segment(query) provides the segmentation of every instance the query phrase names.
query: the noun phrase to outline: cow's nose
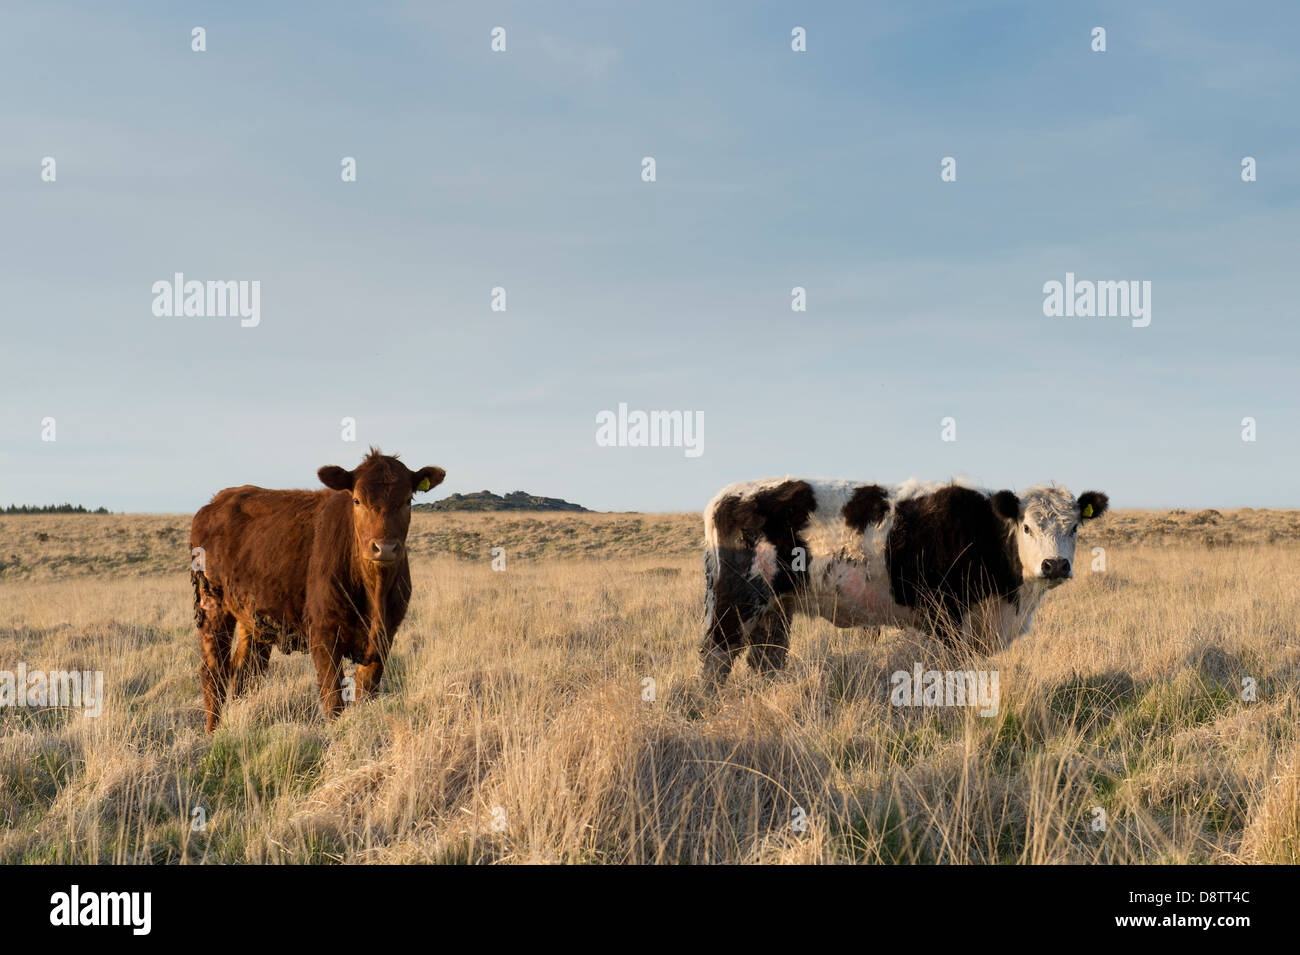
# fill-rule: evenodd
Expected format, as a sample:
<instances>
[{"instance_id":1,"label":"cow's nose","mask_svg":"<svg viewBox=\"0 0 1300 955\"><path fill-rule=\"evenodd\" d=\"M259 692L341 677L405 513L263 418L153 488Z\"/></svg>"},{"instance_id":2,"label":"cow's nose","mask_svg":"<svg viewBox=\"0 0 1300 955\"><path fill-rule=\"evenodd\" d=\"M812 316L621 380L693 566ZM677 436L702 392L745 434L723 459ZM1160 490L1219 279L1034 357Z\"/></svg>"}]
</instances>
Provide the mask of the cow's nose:
<instances>
[{"instance_id":1,"label":"cow's nose","mask_svg":"<svg viewBox=\"0 0 1300 955\"><path fill-rule=\"evenodd\" d=\"M371 560L383 563L397 562L401 552L401 542L390 540L380 540L376 539L370 541L370 552L368 556Z\"/></svg>"},{"instance_id":2,"label":"cow's nose","mask_svg":"<svg viewBox=\"0 0 1300 955\"><path fill-rule=\"evenodd\" d=\"M1042 577L1049 579L1063 579L1068 578L1070 571L1070 564L1068 559L1060 558L1051 558L1043 560L1041 567Z\"/></svg>"}]
</instances>

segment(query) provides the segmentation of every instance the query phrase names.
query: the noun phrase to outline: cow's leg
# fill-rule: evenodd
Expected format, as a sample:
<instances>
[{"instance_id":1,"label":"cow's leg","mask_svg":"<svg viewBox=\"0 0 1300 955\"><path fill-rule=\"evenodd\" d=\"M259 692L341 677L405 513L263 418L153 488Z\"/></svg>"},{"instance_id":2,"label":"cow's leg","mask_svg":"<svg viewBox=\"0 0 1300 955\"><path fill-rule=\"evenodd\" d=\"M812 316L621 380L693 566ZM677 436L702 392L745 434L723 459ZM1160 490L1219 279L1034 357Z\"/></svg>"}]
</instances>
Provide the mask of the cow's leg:
<instances>
[{"instance_id":1,"label":"cow's leg","mask_svg":"<svg viewBox=\"0 0 1300 955\"><path fill-rule=\"evenodd\" d=\"M706 593L707 609L705 634L701 647L703 662L703 681L707 691L716 691L724 684L736 660L747 644L750 631L772 601L773 595L767 582L748 573L753 552L722 548L715 557L713 551L706 554Z\"/></svg>"},{"instance_id":2,"label":"cow's leg","mask_svg":"<svg viewBox=\"0 0 1300 955\"><path fill-rule=\"evenodd\" d=\"M202 658L201 677L206 716L206 732L213 733L219 722L230 679L230 668L229 655L234 632L234 617L228 617L225 622L210 622L200 633Z\"/></svg>"},{"instance_id":3,"label":"cow's leg","mask_svg":"<svg viewBox=\"0 0 1300 955\"><path fill-rule=\"evenodd\" d=\"M362 700L374 694L378 689L392 645L392 637L405 616L411 593L411 585L408 565L402 563L392 584L383 592L377 591L371 594L371 606L382 606L382 617L372 616L366 653L359 661L356 669L357 701Z\"/></svg>"},{"instance_id":4,"label":"cow's leg","mask_svg":"<svg viewBox=\"0 0 1300 955\"><path fill-rule=\"evenodd\" d=\"M928 594L923 596L921 604L918 608L923 628L942 643L948 646L954 646L961 643L965 632L969 625L967 621L968 608L963 608L955 598L947 595L932 595Z\"/></svg>"},{"instance_id":5,"label":"cow's leg","mask_svg":"<svg viewBox=\"0 0 1300 955\"><path fill-rule=\"evenodd\" d=\"M773 601L752 628L748 643L749 648L747 659L751 668L757 672L769 675L785 667L788 650L792 607L788 599Z\"/></svg>"},{"instance_id":6,"label":"cow's leg","mask_svg":"<svg viewBox=\"0 0 1300 955\"><path fill-rule=\"evenodd\" d=\"M1015 605L1011 602L996 596L979 600L968 609L963 620L962 633L965 645L984 655L992 655L1006 648L1020 633L1020 621Z\"/></svg>"},{"instance_id":7,"label":"cow's leg","mask_svg":"<svg viewBox=\"0 0 1300 955\"><path fill-rule=\"evenodd\" d=\"M199 630L199 681L203 689L203 705L208 733L216 732L230 679L230 644L234 637L235 619L221 604L221 596L202 571L193 569L189 578L194 588L194 621Z\"/></svg>"},{"instance_id":8,"label":"cow's leg","mask_svg":"<svg viewBox=\"0 0 1300 955\"><path fill-rule=\"evenodd\" d=\"M273 647L271 643L259 642L254 645L248 665L251 678L255 679L261 677L265 672L269 664L269 660Z\"/></svg>"},{"instance_id":9,"label":"cow's leg","mask_svg":"<svg viewBox=\"0 0 1300 955\"><path fill-rule=\"evenodd\" d=\"M250 631L240 624L236 623L231 661L231 675L230 694L232 698L241 694L246 685L246 676L245 672L252 642Z\"/></svg>"},{"instance_id":10,"label":"cow's leg","mask_svg":"<svg viewBox=\"0 0 1300 955\"><path fill-rule=\"evenodd\" d=\"M707 690L716 692L725 683L735 661L745 646L745 622L737 608L731 606L721 611L709 628L701 647L703 659L703 681Z\"/></svg>"},{"instance_id":11,"label":"cow's leg","mask_svg":"<svg viewBox=\"0 0 1300 955\"><path fill-rule=\"evenodd\" d=\"M270 643L255 640L250 631L241 625L237 625L233 665L232 695L237 696L247 689L265 672L272 647Z\"/></svg>"},{"instance_id":12,"label":"cow's leg","mask_svg":"<svg viewBox=\"0 0 1300 955\"><path fill-rule=\"evenodd\" d=\"M337 628L317 628L311 638L311 655L316 667L322 707L326 719L333 719L343 708L341 685L342 677L342 647L337 635Z\"/></svg>"},{"instance_id":13,"label":"cow's leg","mask_svg":"<svg viewBox=\"0 0 1300 955\"><path fill-rule=\"evenodd\" d=\"M199 632L201 657L200 678L204 699L207 733L214 732L219 722L230 678L230 654L236 619L224 610L219 595L203 573L195 571L191 573L194 595L194 619Z\"/></svg>"},{"instance_id":14,"label":"cow's leg","mask_svg":"<svg viewBox=\"0 0 1300 955\"><path fill-rule=\"evenodd\" d=\"M358 663L356 670L356 689L358 702L371 696L376 692L385 667L387 653L378 655L374 654L367 657L367 661Z\"/></svg>"}]
</instances>

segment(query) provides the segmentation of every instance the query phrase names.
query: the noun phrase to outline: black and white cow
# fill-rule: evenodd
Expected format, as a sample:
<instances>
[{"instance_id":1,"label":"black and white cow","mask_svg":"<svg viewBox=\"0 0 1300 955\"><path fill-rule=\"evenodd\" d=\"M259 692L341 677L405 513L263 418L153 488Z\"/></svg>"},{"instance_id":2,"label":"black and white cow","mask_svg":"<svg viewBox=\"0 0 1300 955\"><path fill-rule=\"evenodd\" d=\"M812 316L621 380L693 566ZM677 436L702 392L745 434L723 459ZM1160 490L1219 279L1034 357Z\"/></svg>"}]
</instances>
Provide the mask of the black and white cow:
<instances>
[{"instance_id":1,"label":"black and white cow","mask_svg":"<svg viewBox=\"0 0 1300 955\"><path fill-rule=\"evenodd\" d=\"M960 642L982 653L993 653L1027 631L1045 591L1073 577L1072 563L1080 521L1101 517L1109 505L1106 494L1089 490L1078 498L1056 485L1031 487L1019 495L1005 489L994 493L953 483L885 486L844 481L783 478L733 484L721 490L705 510L706 632L702 647L705 685L721 687L740 653L748 648L750 666L763 673L783 667L788 650L790 620L796 611L820 616L839 626L913 625L953 644Z\"/></svg>"}]
</instances>

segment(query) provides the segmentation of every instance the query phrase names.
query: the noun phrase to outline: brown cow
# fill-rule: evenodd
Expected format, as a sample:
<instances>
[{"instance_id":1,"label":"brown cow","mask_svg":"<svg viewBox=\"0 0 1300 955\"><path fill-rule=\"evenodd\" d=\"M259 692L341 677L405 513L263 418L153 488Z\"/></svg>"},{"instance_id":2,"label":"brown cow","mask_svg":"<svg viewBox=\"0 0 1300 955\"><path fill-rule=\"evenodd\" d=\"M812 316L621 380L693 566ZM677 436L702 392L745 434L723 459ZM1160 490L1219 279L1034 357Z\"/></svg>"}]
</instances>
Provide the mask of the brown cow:
<instances>
[{"instance_id":1,"label":"brown cow","mask_svg":"<svg viewBox=\"0 0 1300 955\"><path fill-rule=\"evenodd\" d=\"M444 469L429 466L412 473L402 462L373 448L353 472L333 465L321 468L317 474L328 490L271 490L249 485L222 490L194 517L191 534L195 619L201 638L201 676L209 733L217 726L228 686L237 695L247 680L264 671L273 645L285 653L309 650L316 667L323 709L328 718L342 710L342 660L355 660L357 699L365 698L378 685L394 634L406 613L412 587L405 544L414 491L427 491L444 481Z\"/></svg>"}]
</instances>

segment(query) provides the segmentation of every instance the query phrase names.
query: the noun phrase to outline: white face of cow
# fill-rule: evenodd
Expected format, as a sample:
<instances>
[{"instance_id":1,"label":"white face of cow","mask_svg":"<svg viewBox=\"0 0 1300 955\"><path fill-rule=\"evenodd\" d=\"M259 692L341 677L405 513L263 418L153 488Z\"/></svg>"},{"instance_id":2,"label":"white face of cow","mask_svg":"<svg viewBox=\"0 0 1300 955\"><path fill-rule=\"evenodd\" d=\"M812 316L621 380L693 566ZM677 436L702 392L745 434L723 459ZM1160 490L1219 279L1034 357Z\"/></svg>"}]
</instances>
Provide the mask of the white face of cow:
<instances>
[{"instance_id":1,"label":"white face of cow","mask_svg":"<svg viewBox=\"0 0 1300 955\"><path fill-rule=\"evenodd\" d=\"M1019 496L1019 506L1014 536L1024 578L1028 581L1037 580L1046 581L1049 587L1058 585L1074 576L1074 557L1079 528L1082 522L1101 516L1108 507L1108 499L1104 493L1092 491L1086 492L1077 499L1065 489L1053 485L1029 488ZM1003 515L1011 520L1008 507Z\"/></svg>"}]
</instances>

